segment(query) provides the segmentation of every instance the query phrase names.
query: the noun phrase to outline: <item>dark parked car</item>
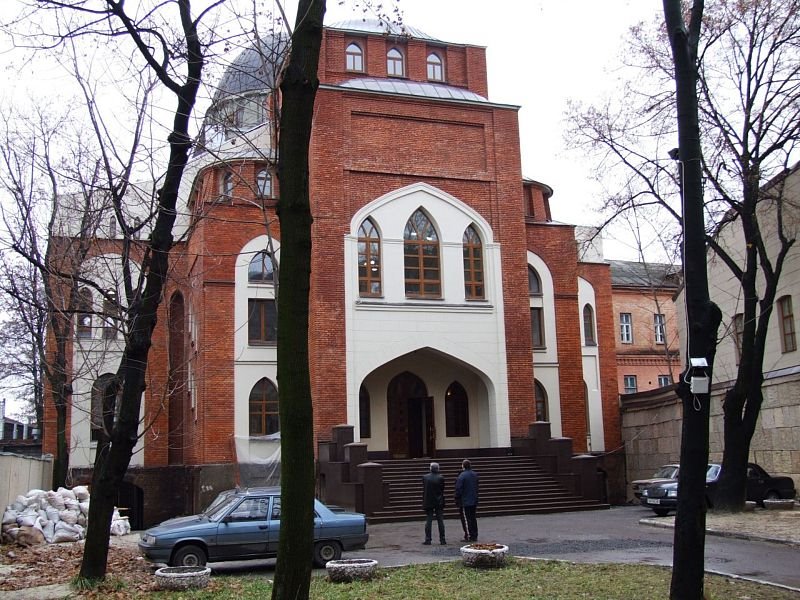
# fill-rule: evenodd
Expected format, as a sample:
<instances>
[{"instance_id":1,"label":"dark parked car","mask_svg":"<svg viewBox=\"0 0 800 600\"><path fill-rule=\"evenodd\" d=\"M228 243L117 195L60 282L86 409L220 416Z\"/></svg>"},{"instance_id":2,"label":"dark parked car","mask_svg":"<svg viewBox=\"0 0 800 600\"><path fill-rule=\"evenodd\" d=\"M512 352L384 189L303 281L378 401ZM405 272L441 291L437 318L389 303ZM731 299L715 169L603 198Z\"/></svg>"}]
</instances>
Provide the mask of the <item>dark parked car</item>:
<instances>
[{"instance_id":1,"label":"dark parked car","mask_svg":"<svg viewBox=\"0 0 800 600\"><path fill-rule=\"evenodd\" d=\"M748 463L746 488L747 500L762 503L766 499L793 499L796 494L794 483L790 477L772 477L761 467L754 463ZM674 510L677 505L678 487L677 480L650 485L643 490L640 500L642 505L653 509L657 516L666 516L670 510ZM714 495L721 470L721 464L709 464L706 476L706 502L709 507L713 507L714 501Z\"/></svg>"},{"instance_id":2,"label":"dark parked car","mask_svg":"<svg viewBox=\"0 0 800 600\"><path fill-rule=\"evenodd\" d=\"M679 465L675 464L662 465L653 475L652 478L648 479L634 480L632 483L632 489L634 494L637 499L641 497L643 489L653 484L665 482L678 479Z\"/></svg>"},{"instance_id":3,"label":"dark parked car","mask_svg":"<svg viewBox=\"0 0 800 600\"><path fill-rule=\"evenodd\" d=\"M275 557L277 553L280 527L281 500L279 487L232 490L221 493L204 512L196 515L171 519L143 532L138 545L142 554L152 561L177 566L199 566L211 562ZM316 566L324 566L327 561L341 558L342 551L363 549L368 539L366 519L363 514L338 510L334 512L315 499L314 538L313 561Z\"/></svg>"}]
</instances>

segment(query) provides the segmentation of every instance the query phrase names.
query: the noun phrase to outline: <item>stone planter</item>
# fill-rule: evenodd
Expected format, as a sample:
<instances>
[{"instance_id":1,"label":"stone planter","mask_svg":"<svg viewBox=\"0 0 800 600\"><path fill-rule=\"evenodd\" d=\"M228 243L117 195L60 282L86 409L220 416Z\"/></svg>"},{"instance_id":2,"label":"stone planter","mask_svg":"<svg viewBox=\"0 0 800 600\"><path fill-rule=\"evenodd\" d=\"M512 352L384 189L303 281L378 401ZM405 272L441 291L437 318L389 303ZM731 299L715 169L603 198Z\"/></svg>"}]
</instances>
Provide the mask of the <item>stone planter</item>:
<instances>
[{"instance_id":1,"label":"stone planter","mask_svg":"<svg viewBox=\"0 0 800 600\"><path fill-rule=\"evenodd\" d=\"M155 573L156 584L159 589L166 590L175 590L179 591L183 590L206 587L209 583L211 570L209 567L193 566L189 567L163 567L158 569Z\"/></svg>"},{"instance_id":2,"label":"stone planter","mask_svg":"<svg viewBox=\"0 0 800 600\"><path fill-rule=\"evenodd\" d=\"M377 572L377 561L373 559L343 559L339 560L331 560L326 563L326 569L330 581L337 583L347 583L358 580L363 581L367 581L373 578Z\"/></svg>"},{"instance_id":3,"label":"stone planter","mask_svg":"<svg viewBox=\"0 0 800 600\"><path fill-rule=\"evenodd\" d=\"M796 502L792 499L780 499L772 500L766 499L763 503L766 510L793 510Z\"/></svg>"},{"instance_id":4,"label":"stone planter","mask_svg":"<svg viewBox=\"0 0 800 600\"><path fill-rule=\"evenodd\" d=\"M509 546L505 545L492 543L473 543L461 547L460 550L463 564L468 567L483 568L493 568L505 566Z\"/></svg>"}]
</instances>

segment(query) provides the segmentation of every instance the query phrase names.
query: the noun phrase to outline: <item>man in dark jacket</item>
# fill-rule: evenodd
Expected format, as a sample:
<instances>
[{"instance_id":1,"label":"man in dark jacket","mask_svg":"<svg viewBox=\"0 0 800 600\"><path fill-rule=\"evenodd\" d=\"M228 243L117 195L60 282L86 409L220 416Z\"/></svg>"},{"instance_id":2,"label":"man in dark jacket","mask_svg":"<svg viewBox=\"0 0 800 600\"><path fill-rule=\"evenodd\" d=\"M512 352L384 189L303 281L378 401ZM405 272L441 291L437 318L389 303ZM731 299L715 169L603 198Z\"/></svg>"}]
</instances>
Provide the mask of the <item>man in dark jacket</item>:
<instances>
[{"instance_id":1,"label":"man in dark jacket","mask_svg":"<svg viewBox=\"0 0 800 600\"><path fill-rule=\"evenodd\" d=\"M479 478L477 473L471 467L471 462L466 458L462 463L462 470L457 479L455 487L455 498L456 504L462 508L464 512L467 528L467 533L465 541L477 542L478 534L476 511L478 500Z\"/></svg>"},{"instance_id":2,"label":"man in dark jacket","mask_svg":"<svg viewBox=\"0 0 800 600\"><path fill-rule=\"evenodd\" d=\"M432 523L434 515L436 516L438 527L440 542L442 545L446 544L444 524L442 513L445 504L444 483L444 477L439 473L440 468L438 463L432 462L430 465L430 472L422 477L423 483L423 495L422 506L426 513L425 536L424 545L431 545Z\"/></svg>"}]
</instances>

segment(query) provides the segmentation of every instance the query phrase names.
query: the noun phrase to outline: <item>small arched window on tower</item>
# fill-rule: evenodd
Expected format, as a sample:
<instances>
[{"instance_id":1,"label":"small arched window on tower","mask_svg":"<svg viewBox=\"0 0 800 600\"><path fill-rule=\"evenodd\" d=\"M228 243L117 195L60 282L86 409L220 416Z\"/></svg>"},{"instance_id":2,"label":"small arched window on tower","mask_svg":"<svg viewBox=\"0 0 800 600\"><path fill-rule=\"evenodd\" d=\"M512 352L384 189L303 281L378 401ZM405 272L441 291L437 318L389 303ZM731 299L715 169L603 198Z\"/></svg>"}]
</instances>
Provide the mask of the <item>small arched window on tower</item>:
<instances>
[{"instance_id":1,"label":"small arched window on tower","mask_svg":"<svg viewBox=\"0 0 800 600\"><path fill-rule=\"evenodd\" d=\"M432 51L427 58L427 79L433 81L444 81L443 72L443 65L442 60L438 54Z\"/></svg>"},{"instance_id":2,"label":"small arched window on tower","mask_svg":"<svg viewBox=\"0 0 800 600\"><path fill-rule=\"evenodd\" d=\"M363 52L361 48L358 44L353 42L348 45L345 50L346 58L346 71L363 72L364 69L363 62Z\"/></svg>"},{"instance_id":3,"label":"small arched window on tower","mask_svg":"<svg viewBox=\"0 0 800 600\"><path fill-rule=\"evenodd\" d=\"M528 280L529 296L542 296L542 287L541 280L538 274L534 268L528 265Z\"/></svg>"},{"instance_id":4,"label":"small arched window on tower","mask_svg":"<svg viewBox=\"0 0 800 600\"><path fill-rule=\"evenodd\" d=\"M404 66L404 58L402 52L396 48L391 48L387 54L387 75L391 77L405 77Z\"/></svg>"},{"instance_id":5,"label":"small arched window on tower","mask_svg":"<svg viewBox=\"0 0 800 600\"><path fill-rule=\"evenodd\" d=\"M583 306L583 317L584 339L585 346L597 346L595 335L594 312L592 306L588 303Z\"/></svg>"},{"instance_id":6,"label":"small arched window on tower","mask_svg":"<svg viewBox=\"0 0 800 600\"><path fill-rule=\"evenodd\" d=\"M485 292L483 268L482 245L480 238L474 226L470 225L465 231L462 239L463 247L464 278L465 288L465 298L468 300L482 300L485 296Z\"/></svg>"},{"instance_id":7,"label":"small arched window on tower","mask_svg":"<svg viewBox=\"0 0 800 600\"><path fill-rule=\"evenodd\" d=\"M232 199L233 195L234 184L233 177L233 173L228 171L224 173L222 178L220 188L220 192L221 196L227 199Z\"/></svg>"},{"instance_id":8,"label":"small arched window on tower","mask_svg":"<svg viewBox=\"0 0 800 600\"><path fill-rule=\"evenodd\" d=\"M79 296L77 302L77 315L76 336L79 338L92 338L93 298L91 291L87 288L83 288L78 292Z\"/></svg>"},{"instance_id":9,"label":"small arched window on tower","mask_svg":"<svg viewBox=\"0 0 800 600\"><path fill-rule=\"evenodd\" d=\"M372 220L368 217L360 226L358 234L358 262L359 296L382 296L380 235Z\"/></svg>"},{"instance_id":10,"label":"small arched window on tower","mask_svg":"<svg viewBox=\"0 0 800 600\"><path fill-rule=\"evenodd\" d=\"M249 400L249 436L256 436L275 434L280 430L278 408L278 392L276 387L268 378L263 378L255 384L250 393Z\"/></svg>"},{"instance_id":11,"label":"small arched window on tower","mask_svg":"<svg viewBox=\"0 0 800 600\"><path fill-rule=\"evenodd\" d=\"M536 421L548 421L548 403L546 390L538 380L534 380L535 404L535 415Z\"/></svg>"},{"instance_id":12,"label":"small arched window on tower","mask_svg":"<svg viewBox=\"0 0 800 600\"><path fill-rule=\"evenodd\" d=\"M257 194L259 198L268 198L272 197L272 177L270 172L266 169L262 169L258 171L256 178L257 190Z\"/></svg>"}]
</instances>

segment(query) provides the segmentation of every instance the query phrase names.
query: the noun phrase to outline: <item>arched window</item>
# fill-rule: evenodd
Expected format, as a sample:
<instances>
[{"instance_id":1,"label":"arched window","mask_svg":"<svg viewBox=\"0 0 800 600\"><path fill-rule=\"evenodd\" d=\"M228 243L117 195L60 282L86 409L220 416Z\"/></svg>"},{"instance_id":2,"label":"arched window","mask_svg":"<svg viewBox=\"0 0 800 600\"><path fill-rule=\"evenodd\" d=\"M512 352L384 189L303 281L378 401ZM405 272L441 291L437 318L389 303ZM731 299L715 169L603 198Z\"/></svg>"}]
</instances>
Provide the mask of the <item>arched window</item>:
<instances>
[{"instance_id":1,"label":"arched window","mask_svg":"<svg viewBox=\"0 0 800 600\"><path fill-rule=\"evenodd\" d=\"M528 281L529 295L534 296L538 296L542 295L542 289L541 280L538 274L534 268L528 265Z\"/></svg>"},{"instance_id":2,"label":"arched window","mask_svg":"<svg viewBox=\"0 0 800 600\"><path fill-rule=\"evenodd\" d=\"M223 176L221 182L220 189L220 193L222 197L229 198L233 197L234 182L233 181L233 174L230 172L226 172Z\"/></svg>"},{"instance_id":3,"label":"arched window","mask_svg":"<svg viewBox=\"0 0 800 600\"><path fill-rule=\"evenodd\" d=\"M441 298L441 283L438 235L430 220L422 210L418 209L407 222L404 232L404 248L405 292L407 297Z\"/></svg>"},{"instance_id":4,"label":"arched window","mask_svg":"<svg viewBox=\"0 0 800 600\"><path fill-rule=\"evenodd\" d=\"M259 251L249 263L248 272L248 281L254 283L270 283L274 282L274 266L272 256L266 251Z\"/></svg>"},{"instance_id":5,"label":"arched window","mask_svg":"<svg viewBox=\"0 0 800 600\"><path fill-rule=\"evenodd\" d=\"M117 339L117 333L119 329L119 308L117 298L115 292L109 292L103 301L103 339L109 340L113 340Z\"/></svg>"},{"instance_id":6,"label":"arched window","mask_svg":"<svg viewBox=\"0 0 800 600\"><path fill-rule=\"evenodd\" d=\"M359 391L359 422L360 438L371 438L371 411L370 394L366 387L362 384Z\"/></svg>"},{"instance_id":7,"label":"arched window","mask_svg":"<svg viewBox=\"0 0 800 600\"><path fill-rule=\"evenodd\" d=\"M481 241L474 226L470 225L465 231L463 237L463 258L464 266L465 298L473 300L478 299L484 299L485 293L483 270L482 247Z\"/></svg>"},{"instance_id":8,"label":"arched window","mask_svg":"<svg viewBox=\"0 0 800 600\"><path fill-rule=\"evenodd\" d=\"M542 384L537 380L534 381L535 403L535 415L536 421L548 421L548 404L546 391Z\"/></svg>"},{"instance_id":9,"label":"arched window","mask_svg":"<svg viewBox=\"0 0 800 600\"><path fill-rule=\"evenodd\" d=\"M404 58L402 53L396 48L391 48L387 54L387 72L388 76L399 77L404 77Z\"/></svg>"},{"instance_id":10,"label":"arched window","mask_svg":"<svg viewBox=\"0 0 800 600\"><path fill-rule=\"evenodd\" d=\"M255 384L250 393L249 400L249 435L254 436L274 434L280 430L279 424L278 393L276 386L267 378L263 378Z\"/></svg>"},{"instance_id":11,"label":"arched window","mask_svg":"<svg viewBox=\"0 0 800 600\"><path fill-rule=\"evenodd\" d=\"M262 169L258 171L256 178L257 193L260 198L268 198L272 196L272 177L270 173L267 169Z\"/></svg>"},{"instance_id":12,"label":"arched window","mask_svg":"<svg viewBox=\"0 0 800 600\"><path fill-rule=\"evenodd\" d=\"M434 53L430 53L427 58L427 79L434 81L443 81L443 66L442 61L438 54Z\"/></svg>"},{"instance_id":13,"label":"arched window","mask_svg":"<svg viewBox=\"0 0 800 600\"><path fill-rule=\"evenodd\" d=\"M93 384L91 392L90 425L90 441L97 441L101 438L104 428L109 435L119 412L119 402L122 389L117 383L116 375L110 373L106 373L99 376ZM104 409L104 400L106 404Z\"/></svg>"},{"instance_id":14,"label":"arched window","mask_svg":"<svg viewBox=\"0 0 800 600\"><path fill-rule=\"evenodd\" d=\"M448 388L445 394L445 405L446 433L447 437L466 437L470 435L469 428L469 406L467 393L461 384L457 382L453 382Z\"/></svg>"},{"instance_id":15,"label":"arched window","mask_svg":"<svg viewBox=\"0 0 800 600\"><path fill-rule=\"evenodd\" d=\"M91 338L92 336L93 297L91 292L88 288L84 288L79 291L79 296L77 302L77 319L76 336L80 338Z\"/></svg>"},{"instance_id":16,"label":"arched window","mask_svg":"<svg viewBox=\"0 0 800 600\"><path fill-rule=\"evenodd\" d=\"M382 292L380 235L372 220L368 218L360 226L358 234L358 264L359 292L360 296L380 296Z\"/></svg>"},{"instance_id":17,"label":"arched window","mask_svg":"<svg viewBox=\"0 0 800 600\"><path fill-rule=\"evenodd\" d=\"M350 43L346 48L346 70L350 71L363 72L363 52L361 47L355 43Z\"/></svg>"},{"instance_id":18,"label":"arched window","mask_svg":"<svg viewBox=\"0 0 800 600\"><path fill-rule=\"evenodd\" d=\"M594 312L592 306L587 303L583 308L583 317L584 339L585 346L596 346L595 330L594 323Z\"/></svg>"},{"instance_id":19,"label":"arched window","mask_svg":"<svg viewBox=\"0 0 800 600\"><path fill-rule=\"evenodd\" d=\"M779 325L781 336L782 353L794 352L797 348L796 335L793 312L792 299L790 295L785 295L778 299L777 303L779 310Z\"/></svg>"}]
</instances>

